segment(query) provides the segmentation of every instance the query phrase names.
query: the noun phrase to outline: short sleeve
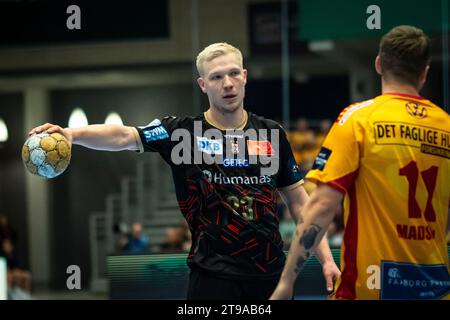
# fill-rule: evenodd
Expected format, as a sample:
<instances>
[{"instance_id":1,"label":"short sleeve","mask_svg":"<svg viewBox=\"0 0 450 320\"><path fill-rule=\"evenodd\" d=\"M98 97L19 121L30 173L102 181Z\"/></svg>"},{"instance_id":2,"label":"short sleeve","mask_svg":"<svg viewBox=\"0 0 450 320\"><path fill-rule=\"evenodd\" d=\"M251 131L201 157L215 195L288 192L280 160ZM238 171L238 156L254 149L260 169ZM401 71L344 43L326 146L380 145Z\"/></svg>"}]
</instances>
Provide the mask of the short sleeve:
<instances>
[{"instance_id":1,"label":"short sleeve","mask_svg":"<svg viewBox=\"0 0 450 320\"><path fill-rule=\"evenodd\" d=\"M296 187L303 184L304 180L302 179L304 178L294 158L290 144L287 139L285 131L279 126L280 152L280 166L279 173L277 181L277 188L281 191L285 191Z\"/></svg>"},{"instance_id":2,"label":"short sleeve","mask_svg":"<svg viewBox=\"0 0 450 320\"><path fill-rule=\"evenodd\" d=\"M307 173L306 178L316 182L325 183L343 193L347 192L357 175L359 169L362 137L358 124L352 116L345 121L336 121L330 130L316 158L311 170Z\"/></svg>"},{"instance_id":3,"label":"short sleeve","mask_svg":"<svg viewBox=\"0 0 450 320\"><path fill-rule=\"evenodd\" d=\"M177 122L175 117L166 117L162 119L164 120L155 119L147 125L139 127L136 127L138 135L137 140L140 152L157 152L163 155L170 155L173 145L171 138L171 133L175 130L177 126Z\"/></svg>"}]
</instances>

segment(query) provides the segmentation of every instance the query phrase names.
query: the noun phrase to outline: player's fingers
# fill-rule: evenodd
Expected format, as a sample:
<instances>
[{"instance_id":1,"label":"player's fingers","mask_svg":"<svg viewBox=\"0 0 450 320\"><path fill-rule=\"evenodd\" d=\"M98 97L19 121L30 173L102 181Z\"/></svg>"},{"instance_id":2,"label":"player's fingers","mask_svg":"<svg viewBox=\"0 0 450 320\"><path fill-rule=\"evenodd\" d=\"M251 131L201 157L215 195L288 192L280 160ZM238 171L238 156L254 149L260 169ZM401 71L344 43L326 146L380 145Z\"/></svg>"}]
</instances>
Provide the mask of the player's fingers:
<instances>
[{"instance_id":1,"label":"player's fingers","mask_svg":"<svg viewBox=\"0 0 450 320\"><path fill-rule=\"evenodd\" d=\"M46 130L49 134L56 132L62 133L64 132L62 128L59 126L55 125L51 127Z\"/></svg>"},{"instance_id":2,"label":"player's fingers","mask_svg":"<svg viewBox=\"0 0 450 320\"><path fill-rule=\"evenodd\" d=\"M333 292L334 288L334 282L335 278L333 274L328 274L326 277L326 287L328 292Z\"/></svg>"},{"instance_id":3,"label":"player's fingers","mask_svg":"<svg viewBox=\"0 0 450 320\"><path fill-rule=\"evenodd\" d=\"M43 132L47 130L53 126L55 125L48 123L46 123L46 124L38 126L32 129L29 133L29 135L35 134Z\"/></svg>"},{"instance_id":4,"label":"player's fingers","mask_svg":"<svg viewBox=\"0 0 450 320\"><path fill-rule=\"evenodd\" d=\"M37 133L39 133L45 130L44 128L49 125L47 124L49 123L42 125L41 125L34 128L28 133L31 135Z\"/></svg>"},{"instance_id":5,"label":"player's fingers","mask_svg":"<svg viewBox=\"0 0 450 320\"><path fill-rule=\"evenodd\" d=\"M32 129L31 129L28 134L31 135L32 135L39 132L40 128L41 127L36 127Z\"/></svg>"}]
</instances>

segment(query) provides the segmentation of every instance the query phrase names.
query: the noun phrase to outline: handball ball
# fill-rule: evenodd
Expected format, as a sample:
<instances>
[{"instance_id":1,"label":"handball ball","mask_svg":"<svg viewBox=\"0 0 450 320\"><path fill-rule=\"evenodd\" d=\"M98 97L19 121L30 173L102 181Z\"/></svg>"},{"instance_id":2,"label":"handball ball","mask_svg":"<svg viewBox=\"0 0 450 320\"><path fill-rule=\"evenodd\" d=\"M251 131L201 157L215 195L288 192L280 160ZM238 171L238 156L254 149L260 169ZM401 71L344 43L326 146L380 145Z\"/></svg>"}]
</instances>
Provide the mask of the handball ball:
<instances>
[{"instance_id":1,"label":"handball ball","mask_svg":"<svg viewBox=\"0 0 450 320\"><path fill-rule=\"evenodd\" d=\"M48 179L56 177L65 171L69 164L71 156L71 148L66 138L61 133L54 133L50 134L43 132L29 137L24 144L22 150L22 160L28 171L35 175L37 175Z\"/></svg>"}]
</instances>

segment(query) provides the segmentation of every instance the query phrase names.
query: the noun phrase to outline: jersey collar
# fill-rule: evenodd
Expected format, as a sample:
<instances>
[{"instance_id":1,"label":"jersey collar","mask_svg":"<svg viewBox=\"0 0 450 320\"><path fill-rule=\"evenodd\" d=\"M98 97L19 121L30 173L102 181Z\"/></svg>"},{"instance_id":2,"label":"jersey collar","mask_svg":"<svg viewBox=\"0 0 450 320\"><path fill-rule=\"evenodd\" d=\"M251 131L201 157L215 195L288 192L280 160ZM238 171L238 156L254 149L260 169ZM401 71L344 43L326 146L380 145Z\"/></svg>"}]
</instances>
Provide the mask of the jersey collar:
<instances>
[{"instance_id":1,"label":"jersey collar","mask_svg":"<svg viewBox=\"0 0 450 320\"><path fill-rule=\"evenodd\" d=\"M244 113L243 120L239 126L235 128L226 128L222 126L215 122L214 121L208 114L207 112L204 112L204 117L207 123L216 128L223 131L230 130L240 130L244 129L247 124L248 120L248 114L246 110L243 110Z\"/></svg>"},{"instance_id":2,"label":"jersey collar","mask_svg":"<svg viewBox=\"0 0 450 320\"><path fill-rule=\"evenodd\" d=\"M425 100L425 98L421 96L412 95L408 94L401 93L389 92L390 93L385 93L382 95L393 95L406 97L420 100Z\"/></svg>"}]
</instances>

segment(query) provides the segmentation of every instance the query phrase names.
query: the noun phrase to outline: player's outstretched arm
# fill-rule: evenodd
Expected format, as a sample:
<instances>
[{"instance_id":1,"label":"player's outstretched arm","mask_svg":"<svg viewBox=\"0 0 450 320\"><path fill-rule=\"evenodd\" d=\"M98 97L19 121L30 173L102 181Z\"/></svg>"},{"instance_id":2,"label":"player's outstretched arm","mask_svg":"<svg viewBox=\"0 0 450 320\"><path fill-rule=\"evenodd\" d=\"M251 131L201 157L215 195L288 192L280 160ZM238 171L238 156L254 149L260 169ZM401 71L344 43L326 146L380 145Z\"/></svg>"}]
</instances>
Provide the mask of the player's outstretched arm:
<instances>
[{"instance_id":1,"label":"player's outstretched arm","mask_svg":"<svg viewBox=\"0 0 450 320\"><path fill-rule=\"evenodd\" d=\"M332 222L337 206L341 205L343 197L342 193L324 184L318 187L304 206L302 211L303 221L299 220L296 232L289 251L286 263L279 282L270 299L291 299L293 294L293 289L295 281L300 271L310 256L314 251L326 232L328 225Z\"/></svg>"},{"instance_id":2,"label":"player's outstretched arm","mask_svg":"<svg viewBox=\"0 0 450 320\"><path fill-rule=\"evenodd\" d=\"M46 123L46 124L33 128L29 133L29 135L46 131L50 133L58 132L64 135L68 140L70 144L77 144L92 149L110 151L133 150L138 150L137 140L138 136L137 130L133 127L113 124L105 124L91 125L78 128L63 128L57 125Z\"/></svg>"}]
</instances>

